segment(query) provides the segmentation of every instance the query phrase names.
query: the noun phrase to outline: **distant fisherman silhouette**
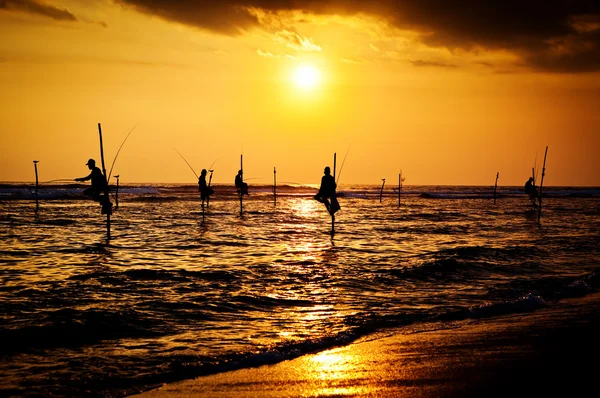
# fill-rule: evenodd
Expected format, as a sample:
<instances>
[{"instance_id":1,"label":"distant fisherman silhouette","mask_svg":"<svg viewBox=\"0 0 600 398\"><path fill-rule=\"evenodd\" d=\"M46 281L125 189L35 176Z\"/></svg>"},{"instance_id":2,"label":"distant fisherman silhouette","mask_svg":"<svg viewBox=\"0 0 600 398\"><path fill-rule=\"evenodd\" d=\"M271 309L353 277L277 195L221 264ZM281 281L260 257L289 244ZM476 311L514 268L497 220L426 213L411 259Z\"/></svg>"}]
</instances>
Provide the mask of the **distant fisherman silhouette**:
<instances>
[{"instance_id":1,"label":"distant fisherman silhouette","mask_svg":"<svg viewBox=\"0 0 600 398\"><path fill-rule=\"evenodd\" d=\"M238 173L235 178L235 186L239 195L249 195L248 190L248 184L244 182L243 181L243 171L239 169Z\"/></svg>"},{"instance_id":2,"label":"distant fisherman silhouette","mask_svg":"<svg viewBox=\"0 0 600 398\"><path fill-rule=\"evenodd\" d=\"M538 196L538 192L536 187L533 182L533 177L529 177L528 181L525 184L524 189L525 193L529 195L529 198L532 202L534 206L537 206L536 201L536 200Z\"/></svg>"},{"instance_id":3,"label":"distant fisherman silhouette","mask_svg":"<svg viewBox=\"0 0 600 398\"><path fill-rule=\"evenodd\" d=\"M339 202L337 201L336 194L336 189L337 185L334 178L331 174L330 167L326 166L324 170L324 175L321 180L321 183L319 191L314 198L320 202L325 204L328 211L333 218L334 215L340 208Z\"/></svg>"},{"instance_id":4,"label":"distant fisherman silhouette","mask_svg":"<svg viewBox=\"0 0 600 398\"><path fill-rule=\"evenodd\" d=\"M88 176L74 179L76 180L74 181L83 182L91 179L91 187L84 190L82 194L92 197L93 200L99 202L102 206L102 214L112 214L112 204L108 198L103 195L103 194L107 187L106 179L102 172L95 164L95 160L90 158L86 164L91 171L91 172Z\"/></svg>"},{"instance_id":5,"label":"distant fisherman silhouette","mask_svg":"<svg viewBox=\"0 0 600 398\"><path fill-rule=\"evenodd\" d=\"M202 169L201 174L198 181L200 194L202 202L205 203L203 202L211 196L214 192L212 188L207 185L206 179L207 171L206 169Z\"/></svg>"}]
</instances>

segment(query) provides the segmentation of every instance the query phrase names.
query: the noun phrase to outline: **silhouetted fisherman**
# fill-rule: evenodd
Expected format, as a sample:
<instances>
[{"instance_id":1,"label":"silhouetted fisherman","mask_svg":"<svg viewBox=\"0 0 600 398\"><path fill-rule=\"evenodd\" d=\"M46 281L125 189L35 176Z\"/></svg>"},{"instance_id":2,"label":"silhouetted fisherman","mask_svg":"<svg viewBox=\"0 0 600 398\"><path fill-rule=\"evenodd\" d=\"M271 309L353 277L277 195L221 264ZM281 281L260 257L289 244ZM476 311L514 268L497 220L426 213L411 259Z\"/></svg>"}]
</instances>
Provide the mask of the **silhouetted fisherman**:
<instances>
[{"instance_id":1,"label":"silhouetted fisherman","mask_svg":"<svg viewBox=\"0 0 600 398\"><path fill-rule=\"evenodd\" d=\"M207 171L206 169L202 169L201 174L198 181L199 189L202 202L204 205L204 201L210 197L214 192L212 188L207 185L206 179Z\"/></svg>"},{"instance_id":2,"label":"silhouetted fisherman","mask_svg":"<svg viewBox=\"0 0 600 398\"><path fill-rule=\"evenodd\" d=\"M537 206L536 201L538 194L536 186L535 187L533 177L529 177L528 181L525 184L524 189L525 193L529 195L529 199L530 199L534 206Z\"/></svg>"},{"instance_id":3,"label":"silhouetted fisherman","mask_svg":"<svg viewBox=\"0 0 600 398\"><path fill-rule=\"evenodd\" d=\"M88 176L74 179L76 180L74 181L83 182L91 179L91 186L83 191L83 195L90 196L95 201L99 202L102 206L102 214L112 214L112 204L109 199L103 194L107 189L107 182L105 177L101 170L95 165L95 160L90 158L86 164L91 171L91 172Z\"/></svg>"},{"instance_id":4,"label":"silhouetted fisherman","mask_svg":"<svg viewBox=\"0 0 600 398\"><path fill-rule=\"evenodd\" d=\"M249 195L248 190L248 184L244 182L243 181L243 171L239 169L238 173L235 178L235 186L239 195Z\"/></svg>"},{"instance_id":5,"label":"silhouetted fisherman","mask_svg":"<svg viewBox=\"0 0 600 398\"><path fill-rule=\"evenodd\" d=\"M325 204L326 207L331 216L334 217L334 215L340 208L339 204L336 197L336 189L337 185L334 178L331 174L330 167L326 166L324 170L324 175L321 180L320 188L318 192L314 197L318 201Z\"/></svg>"}]
</instances>

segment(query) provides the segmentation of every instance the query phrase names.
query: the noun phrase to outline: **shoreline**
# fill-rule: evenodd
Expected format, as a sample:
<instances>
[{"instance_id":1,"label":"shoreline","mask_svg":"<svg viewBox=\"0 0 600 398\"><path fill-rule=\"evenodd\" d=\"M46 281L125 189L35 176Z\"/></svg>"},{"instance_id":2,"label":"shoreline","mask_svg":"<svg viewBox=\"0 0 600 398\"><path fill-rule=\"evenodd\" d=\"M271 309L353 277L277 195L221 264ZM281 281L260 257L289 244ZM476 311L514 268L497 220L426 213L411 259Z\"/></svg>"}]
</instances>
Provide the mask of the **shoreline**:
<instances>
[{"instance_id":1,"label":"shoreline","mask_svg":"<svg viewBox=\"0 0 600 398\"><path fill-rule=\"evenodd\" d=\"M595 361L600 351L600 292L583 297L566 299L534 312L507 315L499 317L445 323L442 329L430 329L440 324L426 325L427 330L411 328L378 333L344 346L306 355L272 365L241 369L172 383L130 397L145 398L168 397L292 397L327 396L376 397L452 397L526 395L541 396L581 395L595 388L596 365Z\"/></svg>"}]
</instances>

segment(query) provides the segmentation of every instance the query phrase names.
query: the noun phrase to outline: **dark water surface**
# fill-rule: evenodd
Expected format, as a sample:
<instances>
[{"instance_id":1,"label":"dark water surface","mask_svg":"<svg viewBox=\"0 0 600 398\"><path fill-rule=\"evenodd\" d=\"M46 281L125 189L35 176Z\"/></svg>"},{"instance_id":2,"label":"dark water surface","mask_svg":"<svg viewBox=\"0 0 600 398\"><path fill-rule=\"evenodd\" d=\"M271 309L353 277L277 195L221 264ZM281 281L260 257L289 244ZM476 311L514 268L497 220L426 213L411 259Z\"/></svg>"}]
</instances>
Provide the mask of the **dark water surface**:
<instances>
[{"instance_id":1,"label":"dark water surface","mask_svg":"<svg viewBox=\"0 0 600 398\"><path fill-rule=\"evenodd\" d=\"M334 237L330 235L331 221L323 206L311 197L316 191L309 187L280 187L276 207L269 187L250 187L251 196L244 200L243 216L231 187L218 187L203 220L195 186L123 186L112 222L111 239L106 239L105 219L96 203L81 199L81 186L53 186L40 191L40 207L36 213L30 186L3 184L0 191L0 394L14 396L122 396L171 381L283 360L349 342L377 330L418 325L440 325L466 318L491 317L560 304L560 298L590 294L600 287L600 190L596 188L546 188L540 224L520 188L501 188L495 205L489 187L406 187L400 208L397 197L388 192L380 204L377 187L342 187Z\"/></svg>"}]
</instances>

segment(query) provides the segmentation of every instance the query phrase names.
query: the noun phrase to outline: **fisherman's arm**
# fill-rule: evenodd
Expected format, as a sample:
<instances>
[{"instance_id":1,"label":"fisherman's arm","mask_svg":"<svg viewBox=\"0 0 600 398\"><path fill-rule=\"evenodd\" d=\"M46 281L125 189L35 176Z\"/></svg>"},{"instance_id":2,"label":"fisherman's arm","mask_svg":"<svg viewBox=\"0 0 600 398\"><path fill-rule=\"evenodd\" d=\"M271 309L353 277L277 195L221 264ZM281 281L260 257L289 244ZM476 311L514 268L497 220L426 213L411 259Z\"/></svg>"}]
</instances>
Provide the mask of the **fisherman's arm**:
<instances>
[{"instance_id":1,"label":"fisherman's arm","mask_svg":"<svg viewBox=\"0 0 600 398\"><path fill-rule=\"evenodd\" d=\"M88 176L79 178L75 178L75 181L82 182L89 180L92 178L92 174L94 173L90 173Z\"/></svg>"}]
</instances>

